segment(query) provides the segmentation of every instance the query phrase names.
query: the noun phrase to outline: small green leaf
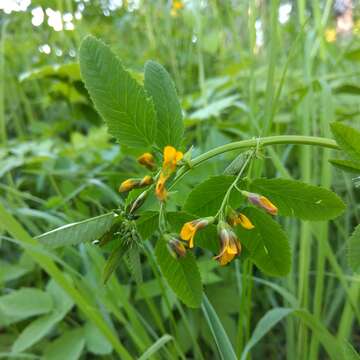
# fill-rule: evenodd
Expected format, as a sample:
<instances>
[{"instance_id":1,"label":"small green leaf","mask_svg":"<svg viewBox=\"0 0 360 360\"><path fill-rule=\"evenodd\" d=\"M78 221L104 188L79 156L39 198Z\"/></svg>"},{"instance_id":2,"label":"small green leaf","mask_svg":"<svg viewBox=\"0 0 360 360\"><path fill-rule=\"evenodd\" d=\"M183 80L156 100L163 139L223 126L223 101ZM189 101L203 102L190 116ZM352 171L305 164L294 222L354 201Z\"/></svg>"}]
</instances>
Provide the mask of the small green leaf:
<instances>
[{"instance_id":1,"label":"small green leaf","mask_svg":"<svg viewBox=\"0 0 360 360\"><path fill-rule=\"evenodd\" d=\"M173 337L167 334L166 334L161 337L148 348L138 359L139 360L146 360L152 358L153 355L157 352L167 343L172 340L173 340Z\"/></svg>"},{"instance_id":2,"label":"small green leaf","mask_svg":"<svg viewBox=\"0 0 360 360\"><path fill-rule=\"evenodd\" d=\"M125 261L137 285L141 284L143 281L142 271L140 257L140 248L137 244L133 244L128 250L125 255Z\"/></svg>"},{"instance_id":3,"label":"small green leaf","mask_svg":"<svg viewBox=\"0 0 360 360\"><path fill-rule=\"evenodd\" d=\"M99 239L105 232L109 230L113 222L115 215L114 213L109 213L79 222L66 225L43 234L37 237L40 243L50 248L55 248L63 246L75 245L84 242L88 242Z\"/></svg>"},{"instance_id":4,"label":"small green leaf","mask_svg":"<svg viewBox=\"0 0 360 360\"><path fill-rule=\"evenodd\" d=\"M358 271L360 268L360 225L358 225L355 229L350 238L348 242L348 257L349 263L353 271Z\"/></svg>"},{"instance_id":5,"label":"small green leaf","mask_svg":"<svg viewBox=\"0 0 360 360\"><path fill-rule=\"evenodd\" d=\"M98 355L103 355L108 354L112 352L112 347L111 343L107 340L95 325L91 322L87 322L84 329L84 333L85 337L86 345L87 350L92 353Z\"/></svg>"},{"instance_id":6,"label":"small green leaf","mask_svg":"<svg viewBox=\"0 0 360 360\"><path fill-rule=\"evenodd\" d=\"M344 171L352 173L359 174L360 172L360 161L356 161L339 159L330 159L329 162L333 165Z\"/></svg>"},{"instance_id":7,"label":"small green leaf","mask_svg":"<svg viewBox=\"0 0 360 360\"><path fill-rule=\"evenodd\" d=\"M32 288L21 288L21 289L14 291L11 293L0 297L0 311L9 316L14 316L18 318L24 319L28 317L47 313L51 311L53 307L53 303L51 295L45 292L38 289Z\"/></svg>"},{"instance_id":8,"label":"small green leaf","mask_svg":"<svg viewBox=\"0 0 360 360\"><path fill-rule=\"evenodd\" d=\"M324 188L303 183L299 181L277 178L279 179L255 179L250 185L250 191L256 192L269 198L272 203L279 209L279 215L288 216L293 216L305 220L312 220L316 221L323 220L330 220L340 215L345 210L345 205L341 199L333 192Z\"/></svg>"},{"instance_id":9,"label":"small green leaf","mask_svg":"<svg viewBox=\"0 0 360 360\"><path fill-rule=\"evenodd\" d=\"M182 119L182 112L174 84L169 74L163 66L153 61L148 61L145 66L145 76L144 85L148 94L152 97L158 119L157 128L156 143L161 149L168 145L171 145L177 148L180 146L183 138L184 127Z\"/></svg>"},{"instance_id":10,"label":"small green leaf","mask_svg":"<svg viewBox=\"0 0 360 360\"><path fill-rule=\"evenodd\" d=\"M232 176L220 175L222 176L215 176L208 179L196 186L189 194L184 206L184 210L185 212L199 216L211 216L216 214L220 207L223 199L229 187L236 178ZM233 190L230 196L230 204L237 208L242 203L243 199L239 192L237 190Z\"/></svg>"},{"instance_id":11,"label":"small green leaf","mask_svg":"<svg viewBox=\"0 0 360 360\"><path fill-rule=\"evenodd\" d=\"M154 211L148 211L141 214L139 219L136 222L136 226L139 233L143 239L144 240L146 240L154 234L158 228L158 225L159 213Z\"/></svg>"},{"instance_id":12,"label":"small green leaf","mask_svg":"<svg viewBox=\"0 0 360 360\"><path fill-rule=\"evenodd\" d=\"M360 131L357 130L351 127L339 122L331 123L331 129L338 144L341 148L352 160L356 161L360 161Z\"/></svg>"},{"instance_id":13,"label":"small green leaf","mask_svg":"<svg viewBox=\"0 0 360 360\"><path fill-rule=\"evenodd\" d=\"M275 221L268 215L262 211L252 207L248 207L242 211L251 221L255 226L252 230L247 230L238 225L235 230L239 238L242 245L248 250L250 257L254 262L258 268L266 274L274 276L283 276L289 273L291 265L291 251L286 234L277 222Z\"/></svg>"},{"instance_id":14,"label":"small green leaf","mask_svg":"<svg viewBox=\"0 0 360 360\"><path fill-rule=\"evenodd\" d=\"M93 101L97 110L106 122L108 126L110 134L114 136L121 144L133 147L145 147L153 144L156 133L156 116L153 104L147 96L143 88L123 67L120 61L107 45L91 36L87 36L83 41L80 48L80 65L81 75Z\"/></svg>"},{"instance_id":15,"label":"small green leaf","mask_svg":"<svg viewBox=\"0 0 360 360\"><path fill-rule=\"evenodd\" d=\"M79 359L83 350L85 345L84 332L82 328L67 331L47 346L44 352L44 360L61 360L65 359L70 360L75 360Z\"/></svg>"},{"instance_id":16,"label":"small green leaf","mask_svg":"<svg viewBox=\"0 0 360 360\"><path fill-rule=\"evenodd\" d=\"M102 280L105 285L106 283L112 274L120 264L120 262L122 258L128 250L129 248L129 244L121 238L120 238L113 240L119 242L118 244L111 253L105 264L102 276Z\"/></svg>"},{"instance_id":17,"label":"small green leaf","mask_svg":"<svg viewBox=\"0 0 360 360\"><path fill-rule=\"evenodd\" d=\"M195 308L200 306L202 295L202 285L199 271L194 256L189 250L184 257L176 259L169 253L165 240L159 239L157 242L155 251L158 263L164 276L172 289L179 298L183 302L190 307Z\"/></svg>"}]
</instances>

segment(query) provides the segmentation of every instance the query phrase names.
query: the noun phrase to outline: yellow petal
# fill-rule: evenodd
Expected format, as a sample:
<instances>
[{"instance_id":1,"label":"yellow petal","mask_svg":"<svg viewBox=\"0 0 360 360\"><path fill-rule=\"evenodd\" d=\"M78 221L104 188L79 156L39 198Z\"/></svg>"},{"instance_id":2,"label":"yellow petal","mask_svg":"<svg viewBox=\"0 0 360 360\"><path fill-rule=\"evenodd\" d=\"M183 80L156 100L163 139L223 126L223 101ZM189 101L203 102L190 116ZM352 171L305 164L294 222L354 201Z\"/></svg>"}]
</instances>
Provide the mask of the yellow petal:
<instances>
[{"instance_id":1,"label":"yellow petal","mask_svg":"<svg viewBox=\"0 0 360 360\"><path fill-rule=\"evenodd\" d=\"M239 213L235 221L236 226L238 224L239 224L246 229L253 229L254 227L254 226L250 220L247 216L241 213Z\"/></svg>"}]
</instances>

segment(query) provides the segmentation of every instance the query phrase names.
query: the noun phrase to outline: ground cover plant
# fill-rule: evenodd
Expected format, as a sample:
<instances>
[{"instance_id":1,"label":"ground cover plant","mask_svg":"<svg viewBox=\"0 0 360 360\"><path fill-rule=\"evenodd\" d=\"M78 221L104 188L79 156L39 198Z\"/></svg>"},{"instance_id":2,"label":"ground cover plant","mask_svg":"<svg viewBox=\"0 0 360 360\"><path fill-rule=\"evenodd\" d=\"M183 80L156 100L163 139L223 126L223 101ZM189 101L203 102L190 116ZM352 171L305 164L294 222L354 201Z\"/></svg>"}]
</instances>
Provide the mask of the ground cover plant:
<instances>
[{"instance_id":1,"label":"ground cover plant","mask_svg":"<svg viewBox=\"0 0 360 360\"><path fill-rule=\"evenodd\" d=\"M358 64L359 59L357 9L327 1L310 4L270 2L128 2L123 4L70 1L58 3L55 10L42 2L31 4L27 11L8 14L2 19L0 73L0 125L2 145L0 155L0 226L1 232L0 249L0 358L83 359L87 358L222 359L358 359L360 238L357 203L360 155ZM351 8L351 28L343 32L340 27ZM48 26L38 20L41 13L48 17Z\"/></svg>"}]
</instances>

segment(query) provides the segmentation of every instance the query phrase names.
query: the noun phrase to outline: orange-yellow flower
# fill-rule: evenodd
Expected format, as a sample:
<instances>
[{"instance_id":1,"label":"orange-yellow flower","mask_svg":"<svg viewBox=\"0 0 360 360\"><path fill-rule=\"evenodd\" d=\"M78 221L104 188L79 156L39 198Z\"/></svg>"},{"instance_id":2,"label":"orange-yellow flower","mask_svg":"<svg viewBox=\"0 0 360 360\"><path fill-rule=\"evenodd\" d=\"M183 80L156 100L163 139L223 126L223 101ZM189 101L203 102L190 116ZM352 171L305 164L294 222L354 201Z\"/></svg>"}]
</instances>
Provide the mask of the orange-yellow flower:
<instances>
[{"instance_id":1,"label":"orange-yellow flower","mask_svg":"<svg viewBox=\"0 0 360 360\"><path fill-rule=\"evenodd\" d=\"M229 217L229 224L233 226L241 225L244 228L249 230L254 228L254 226L250 220L247 216L241 213L235 213Z\"/></svg>"},{"instance_id":2,"label":"orange-yellow flower","mask_svg":"<svg viewBox=\"0 0 360 360\"><path fill-rule=\"evenodd\" d=\"M152 184L153 180L152 177L148 175L141 179L128 179L122 182L119 187L118 191L121 192L126 192L136 188L140 188L145 187L151 184Z\"/></svg>"},{"instance_id":3,"label":"orange-yellow flower","mask_svg":"<svg viewBox=\"0 0 360 360\"><path fill-rule=\"evenodd\" d=\"M147 152L138 157L137 159L138 163L144 166L150 170L154 170L155 166L156 166L155 162L154 157L151 153Z\"/></svg>"},{"instance_id":4,"label":"orange-yellow flower","mask_svg":"<svg viewBox=\"0 0 360 360\"><path fill-rule=\"evenodd\" d=\"M214 218L212 217L208 217L206 218L202 218L191 221L184 224L181 230L180 235L181 239L186 240L184 241L189 241L189 248L193 248L194 246L194 238L196 234L197 231L205 227L211 223L213 222Z\"/></svg>"},{"instance_id":5,"label":"orange-yellow flower","mask_svg":"<svg viewBox=\"0 0 360 360\"><path fill-rule=\"evenodd\" d=\"M159 200L163 201L166 199L167 193L165 186L166 181L168 180L171 175L176 169L176 167L181 159L183 158L183 152L177 151L174 147L170 146L166 146L164 149L162 169L158 180L156 186L155 193Z\"/></svg>"},{"instance_id":6,"label":"orange-yellow flower","mask_svg":"<svg viewBox=\"0 0 360 360\"><path fill-rule=\"evenodd\" d=\"M219 238L220 236L221 248L220 252L214 259L218 260L221 266L224 266L233 260L237 256L241 253L241 245L237 238L236 234L232 230L226 223L220 221L218 228Z\"/></svg>"},{"instance_id":7,"label":"orange-yellow flower","mask_svg":"<svg viewBox=\"0 0 360 360\"><path fill-rule=\"evenodd\" d=\"M128 179L124 181L120 184L118 191L121 192L126 192L131 190L135 188L139 185L140 181L139 179Z\"/></svg>"},{"instance_id":8,"label":"orange-yellow flower","mask_svg":"<svg viewBox=\"0 0 360 360\"><path fill-rule=\"evenodd\" d=\"M245 191L242 191L242 194L247 197L248 200L254 205L262 208L270 214L272 215L276 215L278 211L278 209L269 199L264 196L258 194Z\"/></svg>"}]
</instances>

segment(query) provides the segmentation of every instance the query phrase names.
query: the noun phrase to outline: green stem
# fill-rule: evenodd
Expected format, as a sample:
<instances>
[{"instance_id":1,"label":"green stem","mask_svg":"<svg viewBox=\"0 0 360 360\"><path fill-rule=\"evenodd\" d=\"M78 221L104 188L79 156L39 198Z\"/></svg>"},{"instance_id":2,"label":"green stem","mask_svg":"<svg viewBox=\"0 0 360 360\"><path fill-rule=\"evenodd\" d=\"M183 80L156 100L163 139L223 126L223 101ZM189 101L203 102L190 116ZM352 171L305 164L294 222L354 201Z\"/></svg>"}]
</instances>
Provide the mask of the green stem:
<instances>
[{"instance_id":1,"label":"green stem","mask_svg":"<svg viewBox=\"0 0 360 360\"><path fill-rule=\"evenodd\" d=\"M214 157L224 153L236 150L281 144L300 145L311 145L338 150L340 149L334 140L327 138L310 136L292 135L280 135L278 136L272 136L261 138L256 138L234 142L217 147L202 154L193 159L190 163L180 168L171 187L175 185L187 172Z\"/></svg>"}]
</instances>

